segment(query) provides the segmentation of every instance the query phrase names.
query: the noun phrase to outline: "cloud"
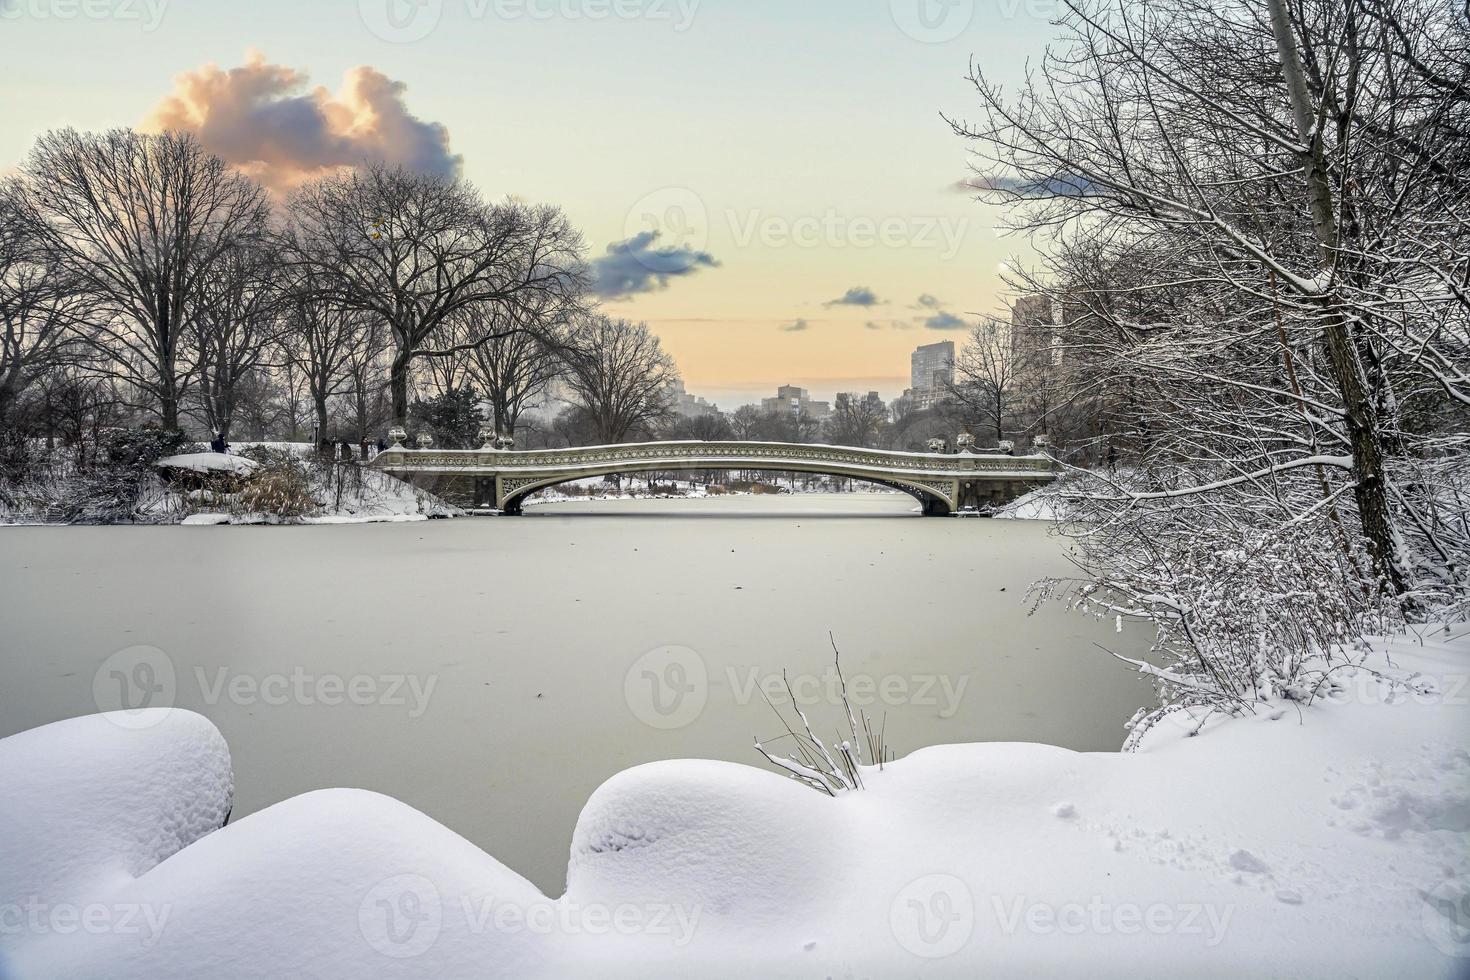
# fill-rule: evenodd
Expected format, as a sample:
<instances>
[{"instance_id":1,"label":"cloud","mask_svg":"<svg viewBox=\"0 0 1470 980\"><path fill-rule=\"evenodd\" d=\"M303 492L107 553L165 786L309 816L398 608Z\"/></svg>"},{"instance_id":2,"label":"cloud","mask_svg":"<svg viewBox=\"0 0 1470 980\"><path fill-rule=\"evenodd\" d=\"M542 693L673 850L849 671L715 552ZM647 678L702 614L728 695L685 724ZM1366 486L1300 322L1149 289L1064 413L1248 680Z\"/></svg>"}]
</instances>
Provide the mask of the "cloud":
<instances>
[{"instance_id":1,"label":"cloud","mask_svg":"<svg viewBox=\"0 0 1470 980\"><path fill-rule=\"evenodd\" d=\"M809 321L805 319L797 319L796 321L786 324L781 325L779 329L785 332L800 332L808 330L811 327Z\"/></svg>"},{"instance_id":2,"label":"cloud","mask_svg":"<svg viewBox=\"0 0 1470 980\"><path fill-rule=\"evenodd\" d=\"M592 259L593 289L598 296L610 299L625 299L637 294L657 291L667 288L670 279L694 274L703 268L717 268L720 264L711 254L680 246L654 247L660 233L656 231L648 231L608 246L605 255Z\"/></svg>"},{"instance_id":3,"label":"cloud","mask_svg":"<svg viewBox=\"0 0 1470 980\"><path fill-rule=\"evenodd\" d=\"M828 307L842 305L864 307L872 307L882 302L870 288L858 286L850 288L842 297L830 301L823 305Z\"/></svg>"},{"instance_id":4,"label":"cloud","mask_svg":"<svg viewBox=\"0 0 1470 980\"><path fill-rule=\"evenodd\" d=\"M1058 197L1083 197L1097 192L1101 189L1095 184L1077 175L1062 174L1046 178L1029 179L1011 175L987 176L976 176L953 183L949 188L952 192L974 195L996 192L1006 195L1032 199Z\"/></svg>"},{"instance_id":5,"label":"cloud","mask_svg":"<svg viewBox=\"0 0 1470 980\"><path fill-rule=\"evenodd\" d=\"M908 330L913 328L914 324L910 321L899 319L892 319L885 322L884 321L872 320L866 322L865 327L870 330L882 330L886 329L897 330Z\"/></svg>"},{"instance_id":6,"label":"cloud","mask_svg":"<svg viewBox=\"0 0 1470 980\"><path fill-rule=\"evenodd\" d=\"M924 320L924 327L931 330L948 331L965 329L967 325L963 319L949 312L940 311Z\"/></svg>"},{"instance_id":7,"label":"cloud","mask_svg":"<svg viewBox=\"0 0 1470 980\"><path fill-rule=\"evenodd\" d=\"M249 174L274 191L283 192L311 178L372 159L430 174L458 176L462 159L449 151L449 132L443 125L419 119L408 110L404 98L406 86L368 65L349 69L337 94L319 86L308 90L308 74L288 66L268 63L260 52L250 51L243 66L225 70L211 63L175 77L174 90L155 106L143 124L149 130L183 130L196 134L207 149Z\"/></svg>"},{"instance_id":8,"label":"cloud","mask_svg":"<svg viewBox=\"0 0 1470 980\"><path fill-rule=\"evenodd\" d=\"M942 301L931 294L926 293L918 297L916 309L930 309L935 310L940 309L943 305Z\"/></svg>"}]
</instances>

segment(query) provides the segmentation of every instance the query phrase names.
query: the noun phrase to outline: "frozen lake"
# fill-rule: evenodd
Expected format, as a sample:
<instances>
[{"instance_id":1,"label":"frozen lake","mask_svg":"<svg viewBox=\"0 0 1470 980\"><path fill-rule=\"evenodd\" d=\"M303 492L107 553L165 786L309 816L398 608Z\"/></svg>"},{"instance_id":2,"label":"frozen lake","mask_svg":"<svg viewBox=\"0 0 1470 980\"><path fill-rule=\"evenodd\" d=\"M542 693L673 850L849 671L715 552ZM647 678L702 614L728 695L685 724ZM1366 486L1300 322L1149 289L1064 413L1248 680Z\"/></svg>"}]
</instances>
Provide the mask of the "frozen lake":
<instances>
[{"instance_id":1,"label":"frozen lake","mask_svg":"<svg viewBox=\"0 0 1470 980\"><path fill-rule=\"evenodd\" d=\"M899 756L928 744L985 740L1042 741L1082 750L1114 750L1124 737L1123 724L1153 692L1095 644L1137 656L1148 638L1049 605L1030 618L1024 596L1031 580L1071 570L1062 546L1040 522L919 519L908 495L858 495L544 504L520 518L287 528L0 528L0 736L149 695L198 711L222 729L234 757L237 818L303 791L338 785L376 790L403 800L459 832L555 896L561 892L573 825L585 799L605 778L632 765L667 758L714 758L762 765L750 741L780 731L760 692L786 668L814 726L831 734L841 719L830 692L828 630L835 634L850 691L877 722L886 712L887 739Z\"/></svg>"}]
</instances>

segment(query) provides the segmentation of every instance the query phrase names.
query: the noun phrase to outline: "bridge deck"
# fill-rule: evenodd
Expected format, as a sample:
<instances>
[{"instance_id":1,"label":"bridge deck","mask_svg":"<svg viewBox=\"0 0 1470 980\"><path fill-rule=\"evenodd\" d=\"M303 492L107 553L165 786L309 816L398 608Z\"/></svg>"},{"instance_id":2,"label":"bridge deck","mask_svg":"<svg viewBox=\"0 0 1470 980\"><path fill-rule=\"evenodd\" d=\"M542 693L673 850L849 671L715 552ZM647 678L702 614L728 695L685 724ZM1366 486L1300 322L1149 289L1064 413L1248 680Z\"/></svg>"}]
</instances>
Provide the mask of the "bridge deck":
<instances>
[{"instance_id":1,"label":"bridge deck","mask_svg":"<svg viewBox=\"0 0 1470 980\"><path fill-rule=\"evenodd\" d=\"M472 481L476 504L494 502L495 508L513 514L521 497L543 488L576 479L602 475L665 470L753 470L816 473L852 477L895 486L921 499L927 512L948 513L966 507L997 503L1055 478L1055 464L1047 457L968 453L909 453L835 446L757 442L661 442L529 451L481 450L411 450L396 446L379 455L373 464L384 471L413 480Z\"/></svg>"}]
</instances>

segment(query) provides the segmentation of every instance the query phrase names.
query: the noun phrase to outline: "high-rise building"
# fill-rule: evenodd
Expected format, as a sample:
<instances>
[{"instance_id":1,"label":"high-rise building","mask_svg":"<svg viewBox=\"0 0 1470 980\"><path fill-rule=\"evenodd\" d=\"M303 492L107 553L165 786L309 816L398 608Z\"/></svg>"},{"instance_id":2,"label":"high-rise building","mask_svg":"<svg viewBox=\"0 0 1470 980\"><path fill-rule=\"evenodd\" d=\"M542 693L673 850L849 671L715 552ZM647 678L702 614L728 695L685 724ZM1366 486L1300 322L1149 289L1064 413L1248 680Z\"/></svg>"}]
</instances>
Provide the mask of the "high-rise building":
<instances>
[{"instance_id":1,"label":"high-rise building","mask_svg":"<svg viewBox=\"0 0 1470 980\"><path fill-rule=\"evenodd\" d=\"M1060 344L1052 300L1044 294L1019 298L1012 309L1010 337L1010 354L1017 373L1034 372L1059 360Z\"/></svg>"},{"instance_id":2,"label":"high-rise building","mask_svg":"<svg viewBox=\"0 0 1470 980\"><path fill-rule=\"evenodd\" d=\"M911 387L916 397L926 393L932 396L953 383L955 356L955 346L953 341L944 341L918 347L911 356Z\"/></svg>"}]
</instances>

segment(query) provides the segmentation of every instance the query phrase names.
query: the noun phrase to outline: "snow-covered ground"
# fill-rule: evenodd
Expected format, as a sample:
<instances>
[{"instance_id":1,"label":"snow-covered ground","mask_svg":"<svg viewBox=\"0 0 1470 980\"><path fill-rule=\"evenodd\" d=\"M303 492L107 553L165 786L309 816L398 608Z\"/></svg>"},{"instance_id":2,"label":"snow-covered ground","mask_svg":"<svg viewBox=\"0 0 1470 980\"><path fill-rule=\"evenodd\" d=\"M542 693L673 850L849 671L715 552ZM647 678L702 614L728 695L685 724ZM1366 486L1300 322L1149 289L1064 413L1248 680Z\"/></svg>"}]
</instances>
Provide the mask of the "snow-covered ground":
<instances>
[{"instance_id":1,"label":"snow-covered ground","mask_svg":"<svg viewBox=\"0 0 1470 980\"><path fill-rule=\"evenodd\" d=\"M212 526L228 524L355 524L409 522L463 516L463 511L430 494L394 477L369 468L359 470L360 485L353 487L337 501L329 486L313 486L320 508L317 513L285 520L270 514L237 512L233 509L199 509L183 517L180 523L187 526Z\"/></svg>"},{"instance_id":2,"label":"snow-covered ground","mask_svg":"<svg viewBox=\"0 0 1470 980\"><path fill-rule=\"evenodd\" d=\"M505 865L415 810L375 793L336 789L291 799L201 838L227 797L217 739L202 718L176 710L163 725L89 717L0 741L6 868L0 900L0 941L17 976L208 977L894 977L1458 977L1470 963L1470 710L1466 710L1470 646L1463 626L1396 640L1371 662L1383 675L1342 671L1340 691L1315 705L1263 704L1253 716L1212 721L1194 738L1190 720L1154 729L1137 753L1076 753L1044 745L1003 743L930 747L866 775L868 789L831 799L766 770L720 762L663 762L612 777L587 803L572 839L567 894L548 898Z\"/></svg>"}]
</instances>

